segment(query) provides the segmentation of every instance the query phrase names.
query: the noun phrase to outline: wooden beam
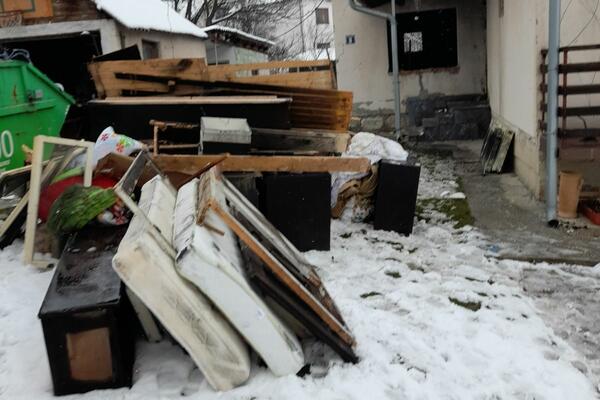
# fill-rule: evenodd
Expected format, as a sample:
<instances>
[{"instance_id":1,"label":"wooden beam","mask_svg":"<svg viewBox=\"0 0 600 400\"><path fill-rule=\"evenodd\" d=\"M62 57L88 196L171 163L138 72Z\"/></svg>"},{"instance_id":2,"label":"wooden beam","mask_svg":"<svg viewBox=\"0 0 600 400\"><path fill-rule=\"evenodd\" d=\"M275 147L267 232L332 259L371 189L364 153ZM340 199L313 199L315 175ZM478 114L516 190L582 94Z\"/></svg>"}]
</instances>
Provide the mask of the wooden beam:
<instances>
[{"instance_id":1,"label":"wooden beam","mask_svg":"<svg viewBox=\"0 0 600 400\"><path fill-rule=\"evenodd\" d=\"M301 129L284 130L276 129L252 128L252 147L262 150L285 151L316 151L322 153L343 153L347 148L350 138L350 134L332 131Z\"/></svg>"},{"instance_id":2,"label":"wooden beam","mask_svg":"<svg viewBox=\"0 0 600 400\"><path fill-rule=\"evenodd\" d=\"M221 170L225 172L338 172L367 172L371 165L369 159L362 157L331 157L309 156L242 156L234 155L229 157L220 164ZM191 175L208 164L218 161L221 155L158 155L153 159L162 171L169 172L177 172Z\"/></svg>"},{"instance_id":3,"label":"wooden beam","mask_svg":"<svg viewBox=\"0 0 600 400\"><path fill-rule=\"evenodd\" d=\"M184 105L188 104L201 105L241 104L279 104L291 102L291 98L282 98L275 96L187 96L183 97L155 96L150 97L108 97L103 100L92 100L88 103L95 104L126 105L161 105L165 104Z\"/></svg>"}]
</instances>

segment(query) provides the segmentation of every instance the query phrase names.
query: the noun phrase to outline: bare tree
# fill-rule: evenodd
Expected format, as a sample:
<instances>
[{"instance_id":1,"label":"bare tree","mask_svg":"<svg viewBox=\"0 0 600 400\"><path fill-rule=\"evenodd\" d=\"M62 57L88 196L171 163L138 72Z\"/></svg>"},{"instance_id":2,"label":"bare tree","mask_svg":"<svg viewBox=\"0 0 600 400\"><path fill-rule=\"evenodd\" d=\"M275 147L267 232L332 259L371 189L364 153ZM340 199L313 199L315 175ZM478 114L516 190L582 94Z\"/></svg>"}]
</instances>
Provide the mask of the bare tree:
<instances>
[{"instance_id":1,"label":"bare tree","mask_svg":"<svg viewBox=\"0 0 600 400\"><path fill-rule=\"evenodd\" d=\"M219 24L241 29L252 34L257 34L261 31L266 32L275 24L290 17L295 11L294 6L299 0L165 0L192 22L200 26L207 26Z\"/></svg>"},{"instance_id":2,"label":"bare tree","mask_svg":"<svg viewBox=\"0 0 600 400\"><path fill-rule=\"evenodd\" d=\"M299 0L165 0L176 10L196 25L203 26L208 26L220 24L247 32L254 35L277 41L277 45L272 47L269 54L270 59L289 59L304 52L305 43L318 42L324 42L327 38L322 38L325 34L316 27L314 32L307 32L300 37L293 32L285 37L278 37L274 35L278 24L293 25L292 29L304 25L299 20L305 17L299 10Z\"/></svg>"}]
</instances>

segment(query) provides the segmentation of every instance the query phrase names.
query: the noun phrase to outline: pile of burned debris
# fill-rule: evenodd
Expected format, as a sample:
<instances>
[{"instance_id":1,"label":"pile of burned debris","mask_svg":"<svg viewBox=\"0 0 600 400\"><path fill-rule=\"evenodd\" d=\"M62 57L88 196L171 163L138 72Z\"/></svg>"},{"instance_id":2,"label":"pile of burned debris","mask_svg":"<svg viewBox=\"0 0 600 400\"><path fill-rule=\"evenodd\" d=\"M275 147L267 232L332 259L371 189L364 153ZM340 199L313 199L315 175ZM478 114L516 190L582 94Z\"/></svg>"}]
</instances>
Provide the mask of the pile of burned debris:
<instances>
[{"instance_id":1,"label":"pile of burned debris","mask_svg":"<svg viewBox=\"0 0 600 400\"><path fill-rule=\"evenodd\" d=\"M353 337L315 270L287 239L213 166L194 175L177 187L143 150L111 191L132 213L128 227L101 227L88 225L71 234L60 260L40 312L56 393L63 394L96 388L131 384L135 325L139 325L148 340L158 341L167 333L184 348L215 390L227 390L244 383L249 377L251 365L248 344L276 376L299 373L305 365L302 347L298 338L310 334L327 343L347 362L357 362Z\"/></svg>"},{"instance_id":2,"label":"pile of burned debris","mask_svg":"<svg viewBox=\"0 0 600 400\"><path fill-rule=\"evenodd\" d=\"M275 84L251 82L205 65L203 60L130 60L93 63L89 66L99 95L109 97L88 103L89 125L86 131L95 141L58 137L64 109L51 136L43 136L44 126L37 127L23 144L19 165L0 173L0 247L5 247L24 234L23 262L40 268L57 267L39 313L43 328L55 395L131 385L137 338L155 342L168 338L183 347L215 391L229 390L249 380L252 361L258 359L276 376L310 373L310 366L303 353L303 340L313 337L327 345L345 362L357 363L355 339L316 271L300 251L330 249L330 220L347 214L354 219L372 219L376 228L411 234L420 168L396 142L368 133L348 134L351 94L331 89L280 85L282 77ZM41 100L47 88L58 90L47 78L27 83L40 86ZM25 105L33 101L25 95L37 87L23 87L16 98Z\"/></svg>"}]
</instances>

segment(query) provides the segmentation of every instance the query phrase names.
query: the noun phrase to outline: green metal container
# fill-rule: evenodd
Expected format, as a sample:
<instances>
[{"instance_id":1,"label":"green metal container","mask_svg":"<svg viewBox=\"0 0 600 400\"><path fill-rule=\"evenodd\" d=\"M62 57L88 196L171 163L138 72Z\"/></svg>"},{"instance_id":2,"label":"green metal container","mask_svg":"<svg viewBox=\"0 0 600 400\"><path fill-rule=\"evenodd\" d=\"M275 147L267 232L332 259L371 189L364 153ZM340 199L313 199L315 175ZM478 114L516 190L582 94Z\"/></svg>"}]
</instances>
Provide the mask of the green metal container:
<instances>
[{"instance_id":1,"label":"green metal container","mask_svg":"<svg viewBox=\"0 0 600 400\"><path fill-rule=\"evenodd\" d=\"M32 148L34 137L38 135L59 136L69 108L75 102L73 98L62 90L52 81L30 63L13 60L4 61L0 60L0 172L17 168L24 166L26 156L22 150L22 144ZM47 146L45 158L49 156L52 147Z\"/></svg>"}]
</instances>

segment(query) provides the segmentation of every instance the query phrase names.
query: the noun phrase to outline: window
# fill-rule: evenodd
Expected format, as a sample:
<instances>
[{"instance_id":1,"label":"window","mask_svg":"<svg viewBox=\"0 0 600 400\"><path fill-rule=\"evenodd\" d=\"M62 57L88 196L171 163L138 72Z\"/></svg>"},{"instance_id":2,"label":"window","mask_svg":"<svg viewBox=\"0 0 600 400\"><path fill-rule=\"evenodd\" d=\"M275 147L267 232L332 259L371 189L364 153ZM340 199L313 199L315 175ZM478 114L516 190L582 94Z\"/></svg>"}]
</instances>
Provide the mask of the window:
<instances>
[{"instance_id":1,"label":"window","mask_svg":"<svg viewBox=\"0 0 600 400\"><path fill-rule=\"evenodd\" d=\"M153 59L160 58L158 42L150 41L146 40L142 40L142 56L144 60L149 59Z\"/></svg>"},{"instance_id":2,"label":"window","mask_svg":"<svg viewBox=\"0 0 600 400\"><path fill-rule=\"evenodd\" d=\"M321 24L329 25L329 12L328 8L317 8L315 12L316 18L316 23L320 25Z\"/></svg>"},{"instance_id":3,"label":"window","mask_svg":"<svg viewBox=\"0 0 600 400\"><path fill-rule=\"evenodd\" d=\"M320 43L317 43L317 49L326 49L330 48L330 42L324 42Z\"/></svg>"},{"instance_id":4,"label":"window","mask_svg":"<svg viewBox=\"0 0 600 400\"><path fill-rule=\"evenodd\" d=\"M458 66L457 43L457 19L456 8L397 14L399 58L400 69L406 71L437 68L449 68ZM389 71L392 71L391 62L390 26L388 22L388 47Z\"/></svg>"}]
</instances>

